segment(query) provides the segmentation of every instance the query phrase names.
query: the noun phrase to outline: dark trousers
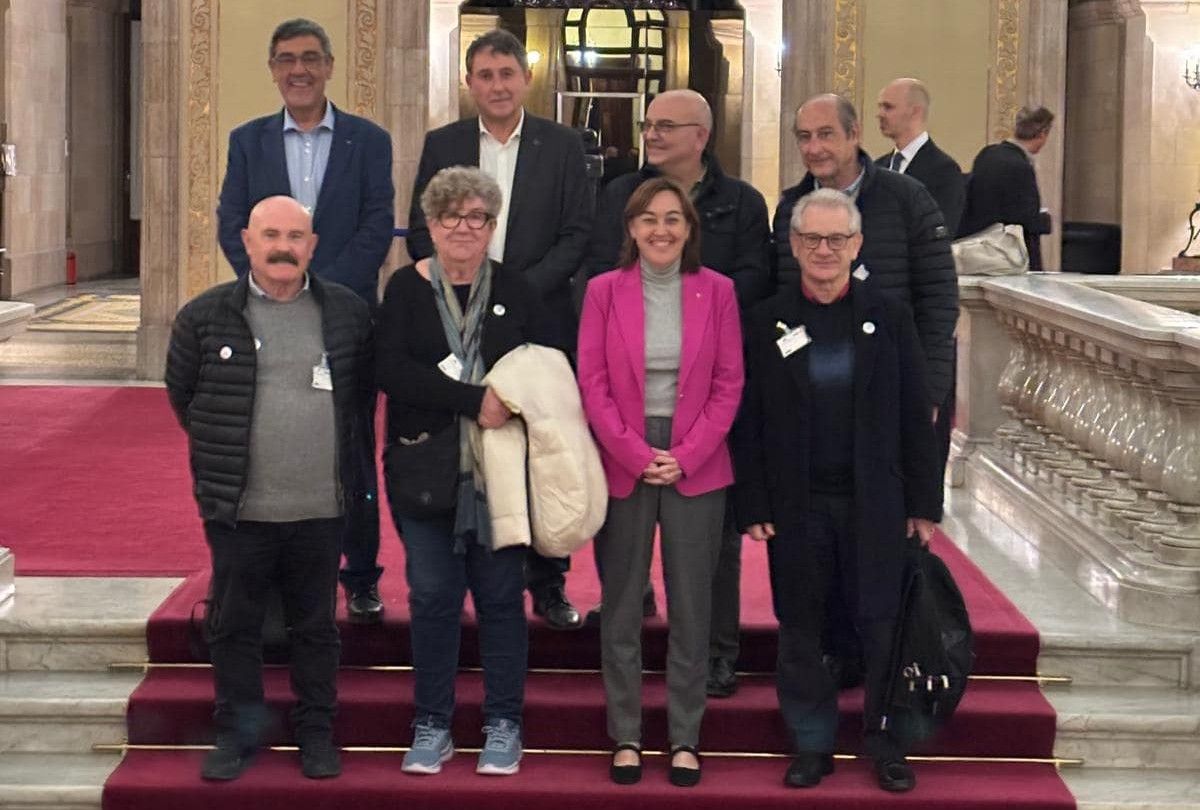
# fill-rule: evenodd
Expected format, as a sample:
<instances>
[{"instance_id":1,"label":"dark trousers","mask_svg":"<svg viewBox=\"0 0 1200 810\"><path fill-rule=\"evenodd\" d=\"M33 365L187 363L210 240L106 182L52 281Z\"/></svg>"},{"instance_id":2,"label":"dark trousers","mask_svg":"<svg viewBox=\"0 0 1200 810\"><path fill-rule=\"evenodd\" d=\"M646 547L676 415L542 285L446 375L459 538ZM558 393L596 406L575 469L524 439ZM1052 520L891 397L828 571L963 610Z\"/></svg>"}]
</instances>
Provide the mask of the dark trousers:
<instances>
[{"instance_id":1,"label":"dark trousers","mask_svg":"<svg viewBox=\"0 0 1200 810\"><path fill-rule=\"evenodd\" d=\"M535 601L545 599L553 590L565 588L565 574L570 568L570 557L557 558L545 557L536 552L533 548L529 547L526 552L526 585L531 595Z\"/></svg>"},{"instance_id":2,"label":"dark trousers","mask_svg":"<svg viewBox=\"0 0 1200 810\"><path fill-rule=\"evenodd\" d=\"M822 660L822 639L828 615L827 604L831 591L837 589L854 617L855 634L861 642L865 668L865 749L870 756L890 758L902 751L879 727L895 618L865 621L857 610L857 551L853 528L853 506L851 498L813 494L802 528L779 533L768 545L774 608L780 627L777 673L777 691L781 710L797 751L832 753L838 725L837 687Z\"/></svg>"},{"instance_id":3,"label":"dark trousers","mask_svg":"<svg viewBox=\"0 0 1200 810\"><path fill-rule=\"evenodd\" d=\"M341 551L346 559L338 578L350 593L359 593L367 590L378 582L383 570L377 563L380 531L378 509L378 493L376 464L375 417L378 395L372 397L368 407L357 416L357 429L369 438L360 444L362 449L359 460L364 478L370 484L364 500L346 498L346 518L341 539Z\"/></svg>"},{"instance_id":4,"label":"dark trousers","mask_svg":"<svg viewBox=\"0 0 1200 810\"><path fill-rule=\"evenodd\" d=\"M742 532L737 528L731 499L727 502L721 533L721 541L719 557L713 574L711 593L712 611L710 628L709 655L737 662L740 650L740 586L742 539Z\"/></svg>"},{"instance_id":5,"label":"dark trousers","mask_svg":"<svg viewBox=\"0 0 1200 810\"><path fill-rule=\"evenodd\" d=\"M212 558L211 603L208 621L208 641L215 683L215 719L219 735L244 747L256 747L265 715L262 679L262 632L268 604L276 588L281 595L291 648L290 678L297 704L291 717L297 742L330 735L336 700L336 677L341 646L334 616L340 534L345 520L338 518L278 523L242 521L232 528L207 521L204 527Z\"/></svg>"},{"instance_id":6,"label":"dark trousers","mask_svg":"<svg viewBox=\"0 0 1200 810\"><path fill-rule=\"evenodd\" d=\"M417 721L449 726L455 704L455 677L458 671L463 602L469 587L477 618L485 694L483 708L485 719L521 721L528 654L528 641L524 597L524 566L526 547L520 546L494 551L469 542L464 553L454 553L453 517L425 521L397 517L397 526L406 550L406 575L409 588L412 655L415 672L414 698Z\"/></svg>"},{"instance_id":7,"label":"dark trousers","mask_svg":"<svg viewBox=\"0 0 1200 810\"><path fill-rule=\"evenodd\" d=\"M954 414L956 406L956 388L957 362L951 366L951 377L949 391L945 401L939 405L938 417L935 421L935 436L937 441L941 472L943 476L947 465L950 448ZM955 355L957 355L957 341L955 341Z\"/></svg>"}]
</instances>

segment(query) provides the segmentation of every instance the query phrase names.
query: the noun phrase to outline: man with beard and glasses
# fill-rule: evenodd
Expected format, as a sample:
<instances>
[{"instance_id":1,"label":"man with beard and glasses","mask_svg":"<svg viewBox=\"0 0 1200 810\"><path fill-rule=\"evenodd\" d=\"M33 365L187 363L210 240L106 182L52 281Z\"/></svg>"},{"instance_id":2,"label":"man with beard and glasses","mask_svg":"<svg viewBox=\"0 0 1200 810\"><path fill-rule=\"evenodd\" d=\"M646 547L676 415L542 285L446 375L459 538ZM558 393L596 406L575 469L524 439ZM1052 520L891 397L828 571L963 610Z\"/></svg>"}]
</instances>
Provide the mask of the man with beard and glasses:
<instances>
[{"instance_id":1,"label":"man with beard and glasses","mask_svg":"<svg viewBox=\"0 0 1200 810\"><path fill-rule=\"evenodd\" d=\"M332 738L340 644L334 613L341 536L350 505L375 486L359 462L371 437L357 428L374 397L371 317L366 303L347 288L308 272L317 241L306 209L291 197L274 196L255 205L242 236L251 272L206 291L181 308L174 323L164 374L169 400L188 437L194 488L212 561L211 601L207 618L208 641L215 683L216 748L205 757L201 773L204 779L227 781L239 777L257 750L266 716L261 670L264 617L273 594L281 594L291 645L291 684L297 699L291 722L305 777L328 778L340 774L340 757Z\"/></svg>"}]
</instances>

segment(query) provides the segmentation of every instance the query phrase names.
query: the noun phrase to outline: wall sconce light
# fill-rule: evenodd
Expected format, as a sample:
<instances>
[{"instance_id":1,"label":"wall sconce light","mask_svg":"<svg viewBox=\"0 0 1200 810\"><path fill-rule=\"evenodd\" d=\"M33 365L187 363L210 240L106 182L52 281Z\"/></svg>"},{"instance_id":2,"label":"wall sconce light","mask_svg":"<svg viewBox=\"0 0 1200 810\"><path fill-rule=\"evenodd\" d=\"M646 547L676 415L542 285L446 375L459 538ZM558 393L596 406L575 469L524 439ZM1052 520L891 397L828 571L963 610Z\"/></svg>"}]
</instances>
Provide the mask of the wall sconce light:
<instances>
[{"instance_id":1,"label":"wall sconce light","mask_svg":"<svg viewBox=\"0 0 1200 810\"><path fill-rule=\"evenodd\" d=\"M582 58L585 64L589 67L595 67L598 59L598 53L593 50L584 50L582 53Z\"/></svg>"},{"instance_id":2,"label":"wall sconce light","mask_svg":"<svg viewBox=\"0 0 1200 810\"><path fill-rule=\"evenodd\" d=\"M530 50L527 55L527 59L528 63L531 67L540 63L542 56L541 52L537 50Z\"/></svg>"},{"instance_id":3,"label":"wall sconce light","mask_svg":"<svg viewBox=\"0 0 1200 810\"><path fill-rule=\"evenodd\" d=\"M1183 73L1183 77L1185 82L1191 89L1200 91L1200 56L1197 56L1194 63L1191 59L1185 58L1185 65Z\"/></svg>"}]
</instances>

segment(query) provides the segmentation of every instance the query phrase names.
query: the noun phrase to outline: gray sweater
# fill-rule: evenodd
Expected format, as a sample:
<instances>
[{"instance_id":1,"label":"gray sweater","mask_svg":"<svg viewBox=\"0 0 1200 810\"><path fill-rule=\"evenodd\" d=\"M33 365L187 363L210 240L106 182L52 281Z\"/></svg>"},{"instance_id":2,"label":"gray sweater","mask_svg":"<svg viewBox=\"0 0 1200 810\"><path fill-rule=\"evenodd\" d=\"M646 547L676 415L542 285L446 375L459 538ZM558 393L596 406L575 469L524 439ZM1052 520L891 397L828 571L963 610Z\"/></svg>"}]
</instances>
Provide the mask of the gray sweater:
<instances>
[{"instance_id":1,"label":"gray sweater","mask_svg":"<svg viewBox=\"0 0 1200 810\"><path fill-rule=\"evenodd\" d=\"M245 313L258 348L253 411L249 443L249 473L239 520L285 522L341 516L342 512L337 465L336 427L333 391L313 387L314 368L325 362L320 310L311 292L305 289L296 299L284 302L268 299L252 291L248 296Z\"/></svg>"},{"instance_id":2,"label":"gray sweater","mask_svg":"<svg viewBox=\"0 0 1200 810\"><path fill-rule=\"evenodd\" d=\"M677 260L673 265L663 270L654 270L641 263L641 268L645 321L645 415L649 417L673 417L676 404L681 345L682 293L680 264Z\"/></svg>"}]
</instances>

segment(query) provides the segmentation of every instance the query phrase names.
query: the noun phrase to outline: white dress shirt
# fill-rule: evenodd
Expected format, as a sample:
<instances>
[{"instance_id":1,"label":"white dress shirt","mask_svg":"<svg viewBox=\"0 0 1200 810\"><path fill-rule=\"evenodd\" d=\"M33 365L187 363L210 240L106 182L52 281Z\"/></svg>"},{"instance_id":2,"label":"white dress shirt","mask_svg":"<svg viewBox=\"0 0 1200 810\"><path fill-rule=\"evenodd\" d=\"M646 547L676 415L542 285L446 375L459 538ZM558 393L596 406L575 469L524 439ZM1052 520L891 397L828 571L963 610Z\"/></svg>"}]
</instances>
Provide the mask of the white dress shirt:
<instances>
[{"instance_id":1,"label":"white dress shirt","mask_svg":"<svg viewBox=\"0 0 1200 810\"><path fill-rule=\"evenodd\" d=\"M916 154L930 139L928 132L924 131L915 138L907 145L899 151L902 156L902 160L900 165L897 170L900 173L905 173Z\"/></svg>"},{"instance_id":2,"label":"white dress shirt","mask_svg":"<svg viewBox=\"0 0 1200 810\"><path fill-rule=\"evenodd\" d=\"M494 261L499 262L503 260L514 175L525 117L523 108L519 122L507 142L502 143L486 129L481 118L479 119L480 133L480 169L497 181L502 193L502 202L493 236L489 244L488 255Z\"/></svg>"}]
</instances>

